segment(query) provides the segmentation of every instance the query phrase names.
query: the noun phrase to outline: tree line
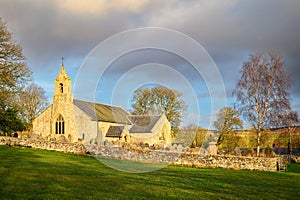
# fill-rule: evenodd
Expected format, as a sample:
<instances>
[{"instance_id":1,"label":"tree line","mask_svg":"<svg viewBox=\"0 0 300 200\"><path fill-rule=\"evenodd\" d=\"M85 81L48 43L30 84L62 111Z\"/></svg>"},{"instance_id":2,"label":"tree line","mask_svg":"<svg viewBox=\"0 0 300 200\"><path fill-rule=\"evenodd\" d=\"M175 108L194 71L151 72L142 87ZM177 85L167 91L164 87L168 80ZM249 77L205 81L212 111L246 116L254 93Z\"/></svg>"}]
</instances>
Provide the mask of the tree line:
<instances>
[{"instance_id":1,"label":"tree line","mask_svg":"<svg viewBox=\"0 0 300 200\"><path fill-rule=\"evenodd\" d=\"M218 135L215 140L220 147L223 143L223 146L232 151L238 144L236 130L243 130L243 122L241 116L250 126L249 135L255 135L255 145L258 156L262 145L267 139L266 135L271 128L286 127L288 134L288 145L290 150L292 143L292 136L299 121L297 112L291 109L290 96L289 92L292 86L292 78L284 71L284 63L282 59L279 55L272 53L265 57L262 53L257 53L250 56L248 60L244 62L240 72L241 75L233 94L236 98L236 103L231 107L225 107L219 110L214 125L217 131ZM205 133L202 128L194 125L190 125L179 128L182 118L182 114L186 106L184 102L181 98L181 94L177 91L159 86L151 89L147 88L140 88L135 93L132 102L132 106L135 114L165 114L171 123L174 137L178 132L185 137L185 141L191 137L194 139L190 141L191 146L203 145L203 141L210 141L204 138L203 133ZM195 132L194 136L188 133Z\"/></svg>"},{"instance_id":2,"label":"tree line","mask_svg":"<svg viewBox=\"0 0 300 200\"><path fill-rule=\"evenodd\" d=\"M237 128L242 129L242 124L239 117L239 113L250 125L252 130L255 134L257 157L260 153L261 145L265 135L267 134L271 128L277 128L282 127L286 128L289 135L288 145L290 150L292 139L292 134L294 133L296 125L298 125L299 121L297 112L291 109L290 96L289 92L292 86L292 78L284 71L284 63L282 59L279 55L272 53L265 57L261 53L257 53L250 56L248 60L244 62L241 71L241 76L237 84L234 92L237 102L234 106L237 110L227 107L220 110L217 116L217 119L214 124L220 135L218 143L220 146L222 138L229 135Z\"/></svg>"}]
</instances>

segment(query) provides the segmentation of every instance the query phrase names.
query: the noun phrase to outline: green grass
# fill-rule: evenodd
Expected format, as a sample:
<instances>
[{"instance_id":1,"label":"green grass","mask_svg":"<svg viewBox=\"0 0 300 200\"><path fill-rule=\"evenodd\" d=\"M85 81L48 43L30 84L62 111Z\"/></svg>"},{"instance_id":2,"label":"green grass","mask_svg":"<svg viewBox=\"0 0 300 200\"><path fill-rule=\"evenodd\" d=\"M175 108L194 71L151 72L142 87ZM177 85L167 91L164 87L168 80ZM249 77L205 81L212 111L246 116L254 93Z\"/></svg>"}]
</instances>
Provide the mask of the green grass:
<instances>
[{"instance_id":1,"label":"green grass","mask_svg":"<svg viewBox=\"0 0 300 200\"><path fill-rule=\"evenodd\" d=\"M171 166L149 173L128 173L117 171L106 166L93 157L89 156L69 154L57 152L16 147L0 146L0 199L299 199L300 193L300 181L299 164L290 165L288 168L289 172L270 172L250 171L246 170L238 171L222 169L199 169L175 166ZM127 166L130 167L130 161Z\"/></svg>"},{"instance_id":2,"label":"green grass","mask_svg":"<svg viewBox=\"0 0 300 200\"><path fill-rule=\"evenodd\" d=\"M287 166L287 170L288 172L299 173L300 175L300 163L292 163L294 164L290 164Z\"/></svg>"}]
</instances>

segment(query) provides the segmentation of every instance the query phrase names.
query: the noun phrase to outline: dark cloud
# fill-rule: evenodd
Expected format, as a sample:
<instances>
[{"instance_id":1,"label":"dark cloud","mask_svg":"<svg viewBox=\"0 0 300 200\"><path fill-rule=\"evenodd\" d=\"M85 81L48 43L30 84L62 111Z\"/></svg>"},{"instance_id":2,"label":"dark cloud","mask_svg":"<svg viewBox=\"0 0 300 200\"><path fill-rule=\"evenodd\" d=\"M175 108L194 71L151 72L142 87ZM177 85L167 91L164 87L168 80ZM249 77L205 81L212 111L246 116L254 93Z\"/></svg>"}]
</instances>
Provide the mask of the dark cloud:
<instances>
[{"instance_id":1,"label":"dark cloud","mask_svg":"<svg viewBox=\"0 0 300 200\"><path fill-rule=\"evenodd\" d=\"M127 0L115 1L45 0L41 1L37 0L20 1L16 0L1 0L0 5L1 17L7 20L9 29L14 33L15 39L21 43L29 64L33 70L36 80L45 85L51 96L51 91L46 81L51 83L59 70L60 58L64 55L66 66L72 66L69 71L72 77L76 77L76 71L84 60L88 53L99 43L114 34L133 28L150 26L170 28L181 32L193 38L205 48L215 62L224 80L227 95L231 94L240 75L239 70L243 63L248 57L250 53L275 51L284 57L287 71L292 75L295 82L294 87L291 92L295 101L292 105L298 105L300 94L300 59L299 55L300 49L300 0L267 0L239 1L235 0L223 1L181 1L177 0L167 1L150 1L146 0L134 2ZM168 57L162 54L156 57L158 62L182 67L186 66L182 60ZM128 59L122 60L124 66L132 64ZM120 75L121 71L113 70L108 74ZM200 91L198 96L205 96L208 92ZM184 74L193 73L192 71L188 71ZM142 59L147 60L145 54ZM155 76L164 76L159 73Z\"/></svg>"}]
</instances>

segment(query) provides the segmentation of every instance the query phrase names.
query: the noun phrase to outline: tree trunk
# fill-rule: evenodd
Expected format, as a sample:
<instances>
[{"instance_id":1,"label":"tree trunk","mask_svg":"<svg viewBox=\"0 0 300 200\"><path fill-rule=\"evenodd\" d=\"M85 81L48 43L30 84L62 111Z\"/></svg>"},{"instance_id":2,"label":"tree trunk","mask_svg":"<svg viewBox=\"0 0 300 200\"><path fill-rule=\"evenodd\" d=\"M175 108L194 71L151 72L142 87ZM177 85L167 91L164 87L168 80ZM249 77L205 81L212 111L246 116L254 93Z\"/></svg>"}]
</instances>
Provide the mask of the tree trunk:
<instances>
[{"instance_id":1,"label":"tree trunk","mask_svg":"<svg viewBox=\"0 0 300 200\"><path fill-rule=\"evenodd\" d=\"M257 151L256 155L259 156L260 154L260 142L261 134L260 130L258 130L257 137Z\"/></svg>"},{"instance_id":2,"label":"tree trunk","mask_svg":"<svg viewBox=\"0 0 300 200\"><path fill-rule=\"evenodd\" d=\"M289 130L289 147L290 145L289 152L290 157L292 154L292 143L291 134L291 130Z\"/></svg>"}]
</instances>

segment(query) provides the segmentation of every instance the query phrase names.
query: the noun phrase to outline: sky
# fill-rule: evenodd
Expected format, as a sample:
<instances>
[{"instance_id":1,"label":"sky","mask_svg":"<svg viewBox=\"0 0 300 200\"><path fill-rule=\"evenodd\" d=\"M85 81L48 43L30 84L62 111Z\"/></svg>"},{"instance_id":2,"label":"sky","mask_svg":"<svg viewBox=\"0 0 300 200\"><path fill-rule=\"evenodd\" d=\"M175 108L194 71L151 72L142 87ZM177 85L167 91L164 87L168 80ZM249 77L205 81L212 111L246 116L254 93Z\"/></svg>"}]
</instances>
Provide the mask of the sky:
<instances>
[{"instance_id":1,"label":"sky","mask_svg":"<svg viewBox=\"0 0 300 200\"><path fill-rule=\"evenodd\" d=\"M182 93L182 97L188 107L185 113L184 124L196 123L204 127L211 127L216 112L225 105L230 106L236 101L232 94L240 75L242 63L248 59L250 54L260 52L266 55L270 52L275 52L283 57L287 73L294 79L294 85L291 91L292 110L300 111L300 0L257 0L247 1L229 0L225 1L209 0L188 0L184 1L174 0L163 1L155 0L121 0L117 1L101 0L0 0L0 17L7 21L9 31L14 34L14 38L23 48L23 52L27 59L28 66L32 69L34 82L43 87L50 101L54 90L54 80L61 67L61 57L64 57L64 65L73 82L73 89L75 98L98 101L102 103L120 105L130 110L130 103L134 90L140 87L150 85L160 85L175 89Z\"/></svg>"}]
</instances>

